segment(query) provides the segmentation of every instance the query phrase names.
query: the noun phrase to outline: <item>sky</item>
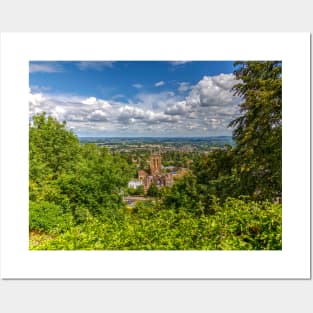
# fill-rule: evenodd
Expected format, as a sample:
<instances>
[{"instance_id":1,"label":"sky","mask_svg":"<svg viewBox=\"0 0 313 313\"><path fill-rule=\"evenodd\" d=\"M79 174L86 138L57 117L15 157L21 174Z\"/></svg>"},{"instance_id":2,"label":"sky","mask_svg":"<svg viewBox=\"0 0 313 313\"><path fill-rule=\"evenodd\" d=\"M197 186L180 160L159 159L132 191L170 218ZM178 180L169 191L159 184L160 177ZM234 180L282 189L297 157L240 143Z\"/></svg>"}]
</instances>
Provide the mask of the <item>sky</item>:
<instances>
[{"instance_id":1,"label":"sky","mask_svg":"<svg viewBox=\"0 0 313 313\"><path fill-rule=\"evenodd\" d=\"M231 89L237 82L233 74L233 62L229 61L30 61L29 66L29 115L30 121L34 115L44 112L54 117L61 122L65 121L68 128L81 137L87 136L108 137L198 137L231 135L232 129L228 127L229 122L238 116L241 99L233 94Z\"/></svg>"}]
</instances>

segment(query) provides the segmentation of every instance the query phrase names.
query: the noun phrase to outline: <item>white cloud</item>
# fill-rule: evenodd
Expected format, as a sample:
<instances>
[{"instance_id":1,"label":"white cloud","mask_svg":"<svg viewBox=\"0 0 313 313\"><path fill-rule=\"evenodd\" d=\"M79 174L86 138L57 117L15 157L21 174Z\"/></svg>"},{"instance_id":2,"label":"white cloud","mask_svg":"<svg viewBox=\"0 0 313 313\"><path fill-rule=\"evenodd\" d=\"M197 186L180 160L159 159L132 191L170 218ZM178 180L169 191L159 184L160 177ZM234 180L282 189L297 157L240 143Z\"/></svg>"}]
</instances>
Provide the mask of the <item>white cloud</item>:
<instances>
[{"instance_id":1,"label":"white cloud","mask_svg":"<svg viewBox=\"0 0 313 313\"><path fill-rule=\"evenodd\" d=\"M119 115L118 119L123 121L126 120L126 121L132 118L137 119L143 119L145 114L144 110L136 107L125 105L127 106L120 107L118 111L119 111Z\"/></svg>"},{"instance_id":2,"label":"white cloud","mask_svg":"<svg viewBox=\"0 0 313 313\"><path fill-rule=\"evenodd\" d=\"M164 81L160 81L155 83L155 87L159 87L164 85L166 83Z\"/></svg>"},{"instance_id":3,"label":"white cloud","mask_svg":"<svg viewBox=\"0 0 313 313\"><path fill-rule=\"evenodd\" d=\"M47 63L48 62L37 62L39 63L30 62L29 67L29 72L31 73L40 72L47 73L51 73L62 72L63 70L63 69L60 64L51 62Z\"/></svg>"},{"instance_id":4,"label":"white cloud","mask_svg":"<svg viewBox=\"0 0 313 313\"><path fill-rule=\"evenodd\" d=\"M239 111L238 105L241 100L233 95L229 89L236 83L233 75L220 74L216 76L205 76L192 87L186 82L182 86L190 89L188 95L176 94L172 91L167 91L156 93L138 93L134 99L125 99L125 101L114 101L92 97L84 97L64 95L49 95L42 92L35 93L29 92L29 107L30 117L41 112L45 112L61 121L66 120L68 127L74 129L76 133L87 135L121 135L125 134L135 136L155 135L188 136L194 136L216 134L230 134L231 130L226 128L230 121L236 117Z\"/></svg>"},{"instance_id":5,"label":"white cloud","mask_svg":"<svg viewBox=\"0 0 313 313\"><path fill-rule=\"evenodd\" d=\"M82 101L82 103L88 105L92 105L96 103L97 101L98 100L94 97L90 97Z\"/></svg>"},{"instance_id":6,"label":"white cloud","mask_svg":"<svg viewBox=\"0 0 313 313\"><path fill-rule=\"evenodd\" d=\"M231 89L236 83L235 79L233 74L222 74L215 76L204 76L192 89L187 98L187 102L195 107L197 105L211 107L219 107L238 103L239 99L238 97L234 97Z\"/></svg>"},{"instance_id":7,"label":"white cloud","mask_svg":"<svg viewBox=\"0 0 313 313\"><path fill-rule=\"evenodd\" d=\"M60 114L64 114L66 112L65 108L64 108L60 106L56 106L55 108L55 112Z\"/></svg>"},{"instance_id":8,"label":"white cloud","mask_svg":"<svg viewBox=\"0 0 313 313\"><path fill-rule=\"evenodd\" d=\"M133 84L132 87L139 89L143 88L144 86L142 84L136 83L137 84Z\"/></svg>"},{"instance_id":9,"label":"white cloud","mask_svg":"<svg viewBox=\"0 0 313 313\"><path fill-rule=\"evenodd\" d=\"M185 115L189 112L191 108L188 105L185 100L179 102L173 103L167 106L167 107L165 110L165 114L172 115Z\"/></svg>"},{"instance_id":10,"label":"white cloud","mask_svg":"<svg viewBox=\"0 0 313 313\"><path fill-rule=\"evenodd\" d=\"M101 71L107 68L113 68L114 64L114 62L112 61L82 61L77 63L76 62L77 67L81 70L83 71L86 70L90 70Z\"/></svg>"},{"instance_id":11,"label":"white cloud","mask_svg":"<svg viewBox=\"0 0 313 313\"><path fill-rule=\"evenodd\" d=\"M33 94L29 91L28 97L29 101L29 110L30 118L34 115L38 114L42 112L42 105L45 101L46 100L44 96L40 93L37 93Z\"/></svg>"},{"instance_id":12,"label":"white cloud","mask_svg":"<svg viewBox=\"0 0 313 313\"><path fill-rule=\"evenodd\" d=\"M45 96L44 98L43 94L39 93L31 94L33 93L29 92L29 104L32 106L38 106L45 101Z\"/></svg>"},{"instance_id":13,"label":"white cloud","mask_svg":"<svg viewBox=\"0 0 313 313\"><path fill-rule=\"evenodd\" d=\"M111 110L112 108L111 104L107 101L100 99L98 99L94 97L90 97L86 99L81 101L84 104L93 106L97 106L101 108L102 109L107 110Z\"/></svg>"},{"instance_id":14,"label":"white cloud","mask_svg":"<svg viewBox=\"0 0 313 313\"><path fill-rule=\"evenodd\" d=\"M112 105L107 101L93 97L86 98L65 96L60 95L57 97L47 95L45 96L40 93L33 94L29 92L29 109L30 119L33 115L45 112L46 114L54 117L60 121L66 120L69 126L79 130L79 122L82 127L89 122L106 122L112 114ZM74 126L73 123L77 123Z\"/></svg>"},{"instance_id":15,"label":"white cloud","mask_svg":"<svg viewBox=\"0 0 313 313\"><path fill-rule=\"evenodd\" d=\"M183 129L185 126L185 131L193 131L194 133L201 132L212 132L230 133L231 129L228 129L229 122L238 116L239 110L238 104L240 103L241 99L233 95L231 89L236 82L233 74L222 74L214 76L204 76L198 83L193 86L186 82L180 83L179 86L183 92L190 90L188 94L183 100L174 102L168 104L164 112L169 115L178 117Z\"/></svg>"},{"instance_id":16,"label":"white cloud","mask_svg":"<svg viewBox=\"0 0 313 313\"><path fill-rule=\"evenodd\" d=\"M138 106L153 110L164 110L167 106L168 104L179 101L179 99L175 94L174 92L170 91L163 91L165 92L151 93L141 93L137 94L136 100L138 100L137 106L138 104Z\"/></svg>"},{"instance_id":17,"label":"white cloud","mask_svg":"<svg viewBox=\"0 0 313 313\"><path fill-rule=\"evenodd\" d=\"M129 123L133 123L137 120L141 121L143 123L151 123L170 122L174 122L175 118L167 115L162 112L156 112L149 110L144 110L144 109L132 106L126 105L127 106L120 107L118 111L119 111L118 121Z\"/></svg>"},{"instance_id":18,"label":"white cloud","mask_svg":"<svg viewBox=\"0 0 313 313\"><path fill-rule=\"evenodd\" d=\"M98 109L92 112L91 113L88 117L88 120L91 121L98 122L102 122L107 121L107 113L106 113L103 111Z\"/></svg>"},{"instance_id":19,"label":"white cloud","mask_svg":"<svg viewBox=\"0 0 313 313\"><path fill-rule=\"evenodd\" d=\"M107 101L103 100L99 99L101 100L98 100L98 105L103 109L108 111L112 109L112 105Z\"/></svg>"},{"instance_id":20,"label":"white cloud","mask_svg":"<svg viewBox=\"0 0 313 313\"><path fill-rule=\"evenodd\" d=\"M191 89L192 89L192 85L189 84L191 83L186 82L182 82L180 83L179 84L178 90L181 94L182 93Z\"/></svg>"}]
</instances>

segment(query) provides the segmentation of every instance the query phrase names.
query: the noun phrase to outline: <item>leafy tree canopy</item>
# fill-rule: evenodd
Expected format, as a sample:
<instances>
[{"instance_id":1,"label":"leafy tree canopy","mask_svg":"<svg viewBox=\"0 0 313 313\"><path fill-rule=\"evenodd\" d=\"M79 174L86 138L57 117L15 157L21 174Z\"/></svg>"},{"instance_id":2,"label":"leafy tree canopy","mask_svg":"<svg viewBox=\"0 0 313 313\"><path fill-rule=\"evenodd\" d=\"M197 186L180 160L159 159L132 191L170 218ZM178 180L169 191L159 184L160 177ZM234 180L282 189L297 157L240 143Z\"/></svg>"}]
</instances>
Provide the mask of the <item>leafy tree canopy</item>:
<instances>
[{"instance_id":1,"label":"leafy tree canopy","mask_svg":"<svg viewBox=\"0 0 313 313\"><path fill-rule=\"evenodd\" d=\"M282 143L282 63L279 61L268 61L258 62L251 61L247 62L236 62L235 76L240 82L233 87L235 95L241 96L243 100L240 106L241 112L241 116L233 120L229 125L234 128L233 136L236 142L235 154L236 154L238 174L241 176L242 184L245 188L246 193L252 193L261 198L271 198L281 195Z\"/></svg>"}]
</instances>

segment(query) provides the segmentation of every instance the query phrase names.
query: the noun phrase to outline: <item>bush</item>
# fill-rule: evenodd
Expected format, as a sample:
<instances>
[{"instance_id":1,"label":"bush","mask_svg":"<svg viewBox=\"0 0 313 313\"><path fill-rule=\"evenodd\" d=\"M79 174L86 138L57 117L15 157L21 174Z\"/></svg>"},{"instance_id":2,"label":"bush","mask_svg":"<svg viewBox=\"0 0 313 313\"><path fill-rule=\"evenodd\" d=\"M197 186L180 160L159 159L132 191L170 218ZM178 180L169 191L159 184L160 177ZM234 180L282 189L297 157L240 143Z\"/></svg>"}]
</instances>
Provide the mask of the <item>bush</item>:
<instances>
[{"instance_id":1,"label":"bush","mask_svg":"<svg viewBox=\"0 0 313 313\"><path fill-rule=\"evenodd\" d=\"M200 216L185 209L173 210L160 208L153 210L153 203L138 203L133 213L123 213L118 218L106 214L104 219L90 218L83 223L72 227L52 240L31 249L54 250L278 250L282 249L281 205L276 205L266 202L259 203L247 200L241 200L229 198L222 205L214 204L214 214Z\"/></svg>"},{"instance_id":2,"label":"bush","mask_svg":"<svg viewBox=\"0 0 313 313\"><path fill-rule=\"evenodd\" d=\"M73 219L72 215L68 213L64 213L61 207L52 203L44 201L36 202L30 201L29 208L29 224L30 230L34 230L41 231L49 233L53 232L56 233L61 232L69 228L73 224Z\"/></svg>"},{"instance_id":3,"label":"bush","mask_svg":"<svg viewBox=\"0 0 313 313\"><path fill-rule=\"evenodd\" d=\"M216 248L224 250L282 250L282 205L274 204L267 202L257 202L253 201L228 198L221 208L212 217L213 226L210 233L215 237L218 244Z\"/></svg>"}]
</instances>

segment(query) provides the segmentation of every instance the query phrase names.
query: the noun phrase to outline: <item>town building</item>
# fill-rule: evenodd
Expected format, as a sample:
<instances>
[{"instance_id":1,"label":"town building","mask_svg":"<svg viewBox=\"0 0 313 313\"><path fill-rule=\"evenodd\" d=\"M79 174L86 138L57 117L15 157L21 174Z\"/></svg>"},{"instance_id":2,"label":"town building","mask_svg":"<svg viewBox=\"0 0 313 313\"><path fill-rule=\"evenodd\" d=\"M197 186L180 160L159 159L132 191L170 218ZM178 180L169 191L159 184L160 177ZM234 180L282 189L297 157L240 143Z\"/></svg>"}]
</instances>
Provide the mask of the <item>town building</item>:
<instances>
[{"instance_id":1,"label":"town building","mask_svg":"<svg viewBox=\"0 0 313 313\"><path fill-rule=\"evenodd\" d=\"M138 172L138 180L135 179L128 182L128 188L132 188L136 189L140 186L144 186L144 191L146 194L151 185L154 184L159 188L167 186L172 186L174 182L174 179L182 177L188 173L188 168L181 168L174 166L162 167L161 156L160 152L155 152L150 154L149 161L149 170L147 171L140 169Z\"/></svg>"},{"instance_id":2,"label":"town building","mask_svg":"<svg viewBox=\"0 0 313 313\"><path fill-rule=\"evenodd\" d=\"M172 173L162 173L161 153L151 153L149 160L149 173L143 170L139 170L138 173L138 180L142 182L144 189L145 193L146 193L151 185L152 184L154 184L159 188L166 186L172 186L173 182L174 182Z\"/></svg>"},{"instance_id":3,"label":"town building","mask_svg":"<svg viewBox=\"0 0 313 313\"><path fill-rule=\"evenodd\" d=\"M132 180L128 182L128 188L130 188L137 189L138 187L143 185L143 182L140 180Z\"/></svg>"},{"instance_id":4,"label":"town building","mask_svg":"<svg viewBox=\"0 0 313 313\"><path fill-rule=\"evenodd\" d=\"M153 176L160 175L161 173L161 154L159 153L152 153L150 156L150 174Z\"/></svg>"}]
</instances>

